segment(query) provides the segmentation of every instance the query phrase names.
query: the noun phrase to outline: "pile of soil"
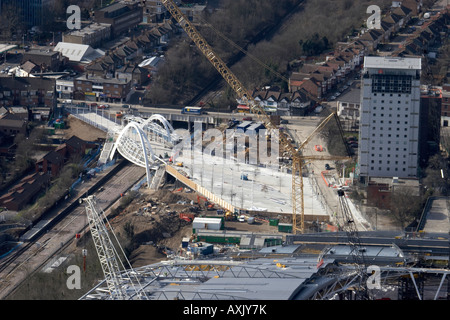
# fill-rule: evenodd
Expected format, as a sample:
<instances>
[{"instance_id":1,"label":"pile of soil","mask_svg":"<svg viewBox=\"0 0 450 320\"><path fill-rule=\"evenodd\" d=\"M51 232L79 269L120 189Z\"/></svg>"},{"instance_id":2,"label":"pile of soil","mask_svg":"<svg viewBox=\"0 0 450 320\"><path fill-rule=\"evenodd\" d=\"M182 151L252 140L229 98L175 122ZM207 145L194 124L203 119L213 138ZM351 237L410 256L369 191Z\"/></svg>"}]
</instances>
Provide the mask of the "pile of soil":
<instances>
[{"instance_id":1,"label":"pile of soil","mask_svg":"<svg viewBox=\"0 0 450 320\"><path fill-rule=\"evenodd\" d=\"M166 259L166 255L179 249L182 239L192 235L192 226L190 222L180 219L179 214L182 212L189 212L199 214L201 211L199 207L181 194L175 193L169 190L164 189L159 191L141 190L141 195L135 199L130 205L111 221L114 230L124 236L125 232L125 225L132 226L133 230L133 235L129 245L132 250L129 259L133 266L137 267L154 263Z\"/></svg>"}]
</instances>

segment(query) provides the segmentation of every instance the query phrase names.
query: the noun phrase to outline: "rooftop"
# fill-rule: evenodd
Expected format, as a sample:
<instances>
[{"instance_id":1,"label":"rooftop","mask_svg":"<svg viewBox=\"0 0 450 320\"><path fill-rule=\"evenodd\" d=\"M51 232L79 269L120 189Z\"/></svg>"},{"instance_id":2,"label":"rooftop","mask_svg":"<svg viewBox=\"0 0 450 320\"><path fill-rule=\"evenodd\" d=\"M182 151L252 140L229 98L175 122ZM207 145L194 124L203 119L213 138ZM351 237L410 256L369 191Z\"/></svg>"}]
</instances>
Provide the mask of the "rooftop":
<instances>
[{"instance_id":1,"label":"rooftop","mask_svg":"<svg viewBox=\"0 0 450 320\"><path fill-rule=\"evenodd\" d=\"M366 56L364 60L364 68L389 69L412 69L421 70L421 58L410 58L388 57Z\"/></svg>"},{"instance_id":2,"label":"rooftop","mask_svg":"<svg viewBox=\"0 0 450 320\"><path fill-rule=\"evenodd\" d=\"M75 61L79 62L86 61L92 61L104 55L104 53L100 50L96 50L88 45L77 44L65 42L59 42L54 50L61 52L62 55L66 57L71 61Z\"/></svg>"}]
</instances>

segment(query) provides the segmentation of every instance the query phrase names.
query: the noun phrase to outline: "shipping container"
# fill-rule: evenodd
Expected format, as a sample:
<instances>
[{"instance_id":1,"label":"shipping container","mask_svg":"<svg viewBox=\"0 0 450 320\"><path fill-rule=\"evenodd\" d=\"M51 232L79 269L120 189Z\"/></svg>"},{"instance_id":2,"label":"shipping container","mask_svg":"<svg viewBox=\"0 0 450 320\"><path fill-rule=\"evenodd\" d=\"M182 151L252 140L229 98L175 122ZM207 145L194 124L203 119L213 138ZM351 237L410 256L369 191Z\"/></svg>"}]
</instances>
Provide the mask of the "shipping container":
<instances>
[{"instance_id":1,"label":"shipping container","mask_svg":"<svg viewBox=\"0 0 450 320\"><path fill-rule=\"evenodd\" d=\"M217 235L217 236L198 235L197 237L197 241L202 241L210 243L233 244L240 244L240 237L221 236Z\"/></svg>"},{"instance_id":2,"label":"shipping container","mask_svg":"<svg viewBox=\"0 0 450 320\"><path fill-rule=\"evenodd\" d=\"M278 231L281 232L291 233L292 231L292 229L293 225L291 224L283 223L279 223L278 226Z\"/></svg>"},{"instance_id":3,"label":"shipping container","mask_svg":"<svg viewBox=\"0 0 450 320\"><path fill-rule=\"evenodd\" d=\"M280 219L269 219L269 225L272 226L278 226L279 220Z\"/></svg>"}]
</instances>

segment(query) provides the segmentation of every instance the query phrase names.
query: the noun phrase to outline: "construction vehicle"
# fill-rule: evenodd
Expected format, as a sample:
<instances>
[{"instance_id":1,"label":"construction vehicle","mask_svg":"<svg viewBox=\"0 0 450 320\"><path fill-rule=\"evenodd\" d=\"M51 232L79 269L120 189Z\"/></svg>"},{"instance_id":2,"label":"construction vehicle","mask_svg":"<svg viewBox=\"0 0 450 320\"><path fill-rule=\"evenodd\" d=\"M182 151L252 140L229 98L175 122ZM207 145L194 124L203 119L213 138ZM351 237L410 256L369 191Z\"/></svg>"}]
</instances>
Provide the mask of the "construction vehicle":
<instances>
[{"instance_id":1,"label":"construction vehicle","mask_svg":"<svg viewBox=\"0 0 450 320\"><path fill-rule=\"evenodd\" d=\"M328 122L334 118L338 125L343 140L343 131L336 113L331 113L297 149L291 140L283 130L279 130L278 126L262 106L253 99L251 91L247 90L244 86L228 67L224 61L218 56L203 37L176 5L173 0L162 0L161 2L167 9L175 20L180 25L202 53L216 69L227 83L235 92L240 100L248 106L251 113L256 115L270 133L273 138L278 137L281 152L285 151L290 154L292 161L292 205L293 209L292 216L293 232L299 231L304 233L304 211L303 188L303 167L307 161L322 160L347 160L351 157L319 156L307 156L301 155L301 151L317 132L323 129ZM300 223L297 222L297 216L300 216ZM281 76L282 78L288 81L285 77ZM348 148L346 153L350 154Z\"/></svg>"},{"instance_id":2,"label":"construction vehicle","mask_svg":"<svg viewBox=\"0 0 450 320\"><path fill-rule=\"evenodd\" d=\"M229 211L228 210L225 214L225 220L229 221L233 221L236 220L236 216L233 212Z\"/></svg>"},{"instance_id":3,"label":"construction vehicle","mask_svg":"<svg viewBox=\"0 0 450 320\"><path fill-rule=\"evenodd\" d=\"M214 210L215 208L215 207L214 203L212 203L205 197L198 195L197 196L197 204L201 205L201 201L203 201L204 205L205 206L207 210Z\"/></svg>"}]
</instances>

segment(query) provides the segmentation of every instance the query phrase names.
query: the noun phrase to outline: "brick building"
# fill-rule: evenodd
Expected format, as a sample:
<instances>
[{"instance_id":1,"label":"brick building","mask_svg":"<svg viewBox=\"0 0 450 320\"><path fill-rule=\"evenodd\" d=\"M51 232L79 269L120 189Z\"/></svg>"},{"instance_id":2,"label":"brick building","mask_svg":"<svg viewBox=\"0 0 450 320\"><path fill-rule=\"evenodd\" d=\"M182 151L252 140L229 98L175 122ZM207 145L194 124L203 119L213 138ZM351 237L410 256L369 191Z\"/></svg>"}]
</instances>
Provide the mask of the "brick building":
<instances>
[{"instance_id":1,"label":"brick building","mask_svg":"<svg viewBox=\"0 0 450 320\"><path fill-rule=\"evenodd\" d=\"M131 86L132 80L125 78L105 78L86 74L75 79L74 80L74 99L79 100L114 102L124 102L131 90Z\"/></svg>"},{"instance_id":2,"label":"brick building","mask_svg":"<svg viewBox=\"0 0 450 320\"><path fill-rule=\"evenodd\" d=\"M50 176L46 174L40 173L34 173L27 176L22 179L8 191L9 192L0 197L0 206L5 207L9 210L18 211L22 209L34 199L38 196L40 192L44 190L50 183Z\"/></svg>"},{"instance_id":3,"label":"brick building","mask_svg":"<svg viewBox=\"0 0 450 320\"><path fill-rule=\"evenodd\" d=\"M95 11L94 16L95 22L110 24L111 26L111 35L115 37L132 29L142 22L143 18L143 13L142 8L139 7L138 3L125 4L119 3L115 3Z\"/></svg>"}]
</instances>

